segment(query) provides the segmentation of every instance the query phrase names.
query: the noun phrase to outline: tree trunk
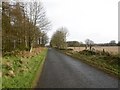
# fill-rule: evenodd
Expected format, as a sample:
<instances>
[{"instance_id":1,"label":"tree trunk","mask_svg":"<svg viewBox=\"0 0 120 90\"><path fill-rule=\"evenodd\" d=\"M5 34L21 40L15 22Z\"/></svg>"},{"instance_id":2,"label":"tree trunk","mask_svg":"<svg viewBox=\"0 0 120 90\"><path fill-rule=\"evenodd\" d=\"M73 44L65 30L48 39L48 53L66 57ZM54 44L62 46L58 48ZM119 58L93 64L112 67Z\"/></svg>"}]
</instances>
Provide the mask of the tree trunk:
<instances>
[{"instance_id":1,"label":"tree trunk","mask_svg":"<svg viewBox=\"0 0 120 90\"><path fill-rule=\"evenodd\" d=\"M27 41L27 36L25 36L24 39L25 47L28 48L28 41L27 43L28 39Z\"/></svg>"}]
</instances>

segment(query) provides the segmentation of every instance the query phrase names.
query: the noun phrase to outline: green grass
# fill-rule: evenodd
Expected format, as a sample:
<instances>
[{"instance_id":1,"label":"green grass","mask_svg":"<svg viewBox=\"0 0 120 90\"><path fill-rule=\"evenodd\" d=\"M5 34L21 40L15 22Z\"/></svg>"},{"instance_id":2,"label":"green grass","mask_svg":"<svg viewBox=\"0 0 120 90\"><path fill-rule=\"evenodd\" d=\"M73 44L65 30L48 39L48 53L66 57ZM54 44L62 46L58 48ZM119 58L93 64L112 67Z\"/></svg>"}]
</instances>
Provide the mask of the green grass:
<instances>
[{"instance_id":1,"label":"green grass","mask_svg":"<svg viewBox=\"0 0 120 90\"><path fill-rule=\"evenodd\" d=\"M37 73L41 65L44 61L45 57L47 53L47 49L44 49L41 53L33 57L29 58L22 58L22 59L19 57L12 56L8 57L10 56L3 57L3 63L2 67L3 73L2 84L2 88L32 88L33 84L33 80L34 81L36 77L36 73ZM11 76L7 74L9 70L13 70L15 75L16 76L12 76L11 78ZM12 64L12 66L10 67L6 67L6 62L8 62Z\"/></svg>"},{"instance_id":2,"label":"green grass","mask_svg":"<svg viewBox=\"0 0 120 90\"><path fill-rule=\"evenodd\" d=\"M75 52L68 50L64 51L66 50L62 51L63 52L68 55L73 57L79 59L88 64L104 71L110 74L115 76L116 77L120 78L120 73L119 75L120 71L120 65L119 67L120 63L120 56L118 55L109 55L105 53L106 54L101 53L100 55L100 53L92 52L87 51Z\"/></svg>"}]
</instances>

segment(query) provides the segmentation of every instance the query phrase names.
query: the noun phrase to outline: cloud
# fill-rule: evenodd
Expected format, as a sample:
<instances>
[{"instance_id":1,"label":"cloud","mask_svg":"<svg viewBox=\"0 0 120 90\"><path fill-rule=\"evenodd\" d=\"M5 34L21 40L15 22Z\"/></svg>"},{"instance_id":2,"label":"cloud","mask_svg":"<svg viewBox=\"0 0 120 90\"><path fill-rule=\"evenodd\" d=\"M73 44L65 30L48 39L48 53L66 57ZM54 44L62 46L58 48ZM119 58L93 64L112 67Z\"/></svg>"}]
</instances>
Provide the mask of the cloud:
<instances>
[{"instance_id":1,"label":"cloud","mask_svg":"<svg viewBox=\"0 0 120 90\"><path fill-rule=\"evenodd\" d=\"M43 3L46 9L47 13L47 15L52 22L53 26L53 31L52 29L49 33L50 38L51 37L53 32L58 28L61 26L66 26L68 29L70 34L68 38L68 40L72 40L71 39L80 41L84 41L85 39L90 37L91 38L97 42L109 42L109 41L114 39L117 40L118 38L117 33L118 35L118 23L117 25L118 16L117 18L118 12L118 0L44 0ZM96 36L95 34L96 32Z\"/></svg>"}]
</instances>

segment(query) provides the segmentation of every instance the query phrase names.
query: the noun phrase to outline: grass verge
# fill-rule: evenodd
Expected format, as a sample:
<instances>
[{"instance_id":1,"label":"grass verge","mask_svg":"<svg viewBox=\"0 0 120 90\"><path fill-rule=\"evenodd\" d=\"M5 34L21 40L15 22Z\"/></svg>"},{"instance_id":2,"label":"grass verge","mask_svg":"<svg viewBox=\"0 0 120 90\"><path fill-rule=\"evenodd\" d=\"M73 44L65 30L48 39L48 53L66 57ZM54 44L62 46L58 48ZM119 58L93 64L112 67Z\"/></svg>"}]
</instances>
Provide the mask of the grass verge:
<instances>
[{"instance_id":1,"label":"grass verge","mask_svg":"<svg viewBox=\"0 0 120 90\"><path fill-rule=\"evenodd\" d=\"M45 60L46 57L45 56L41 63L39 68L38 69L36 73L36 76L34 80L33 81L32 86L31 84L32 88L36 88L37 84L38 81L41 75L43 67Z\"/></svg>"},{"instance_id":2,"label":"grass verge","mask_svg":"<svg viewBox=\"0 0 120 90\"><path fill-rule=\"evenodd\" d=\"M30 58L24 58L13 56L7 56L3 57L2 64L2 73L3 71L2 76L3 74L2 83L2 88L32 88L33 86L33 84L35 84L36 75L38 71L39 70L43 67L40 66L43 64L45 57L47 53L47 49L46 48L42 50L41 53Z\"/></svg>"}]
</instances>

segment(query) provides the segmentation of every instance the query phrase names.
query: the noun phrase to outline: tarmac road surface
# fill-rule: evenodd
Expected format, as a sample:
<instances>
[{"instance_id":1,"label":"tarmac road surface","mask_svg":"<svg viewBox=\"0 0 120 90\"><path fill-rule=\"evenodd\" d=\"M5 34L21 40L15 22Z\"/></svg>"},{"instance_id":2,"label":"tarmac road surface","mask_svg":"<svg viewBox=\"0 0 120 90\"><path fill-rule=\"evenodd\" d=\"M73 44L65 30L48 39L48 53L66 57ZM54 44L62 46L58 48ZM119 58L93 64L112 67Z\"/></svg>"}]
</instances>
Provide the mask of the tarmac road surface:
<instances>
[{"instance_id":1,"label":"tarmac road surface","mask_svg":"<svg viewBox=\"0 0 120 90\"><path fill-rule=\"evenodd\" d=\"M53 49L49 48L48 51L48 52L41 76L38 81L37 84L36 88L118 88L118 79L113 77L109 75L104 72L84 63L79 60L72 58L61 53Z\"/></svg>"}]
</instances>

